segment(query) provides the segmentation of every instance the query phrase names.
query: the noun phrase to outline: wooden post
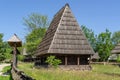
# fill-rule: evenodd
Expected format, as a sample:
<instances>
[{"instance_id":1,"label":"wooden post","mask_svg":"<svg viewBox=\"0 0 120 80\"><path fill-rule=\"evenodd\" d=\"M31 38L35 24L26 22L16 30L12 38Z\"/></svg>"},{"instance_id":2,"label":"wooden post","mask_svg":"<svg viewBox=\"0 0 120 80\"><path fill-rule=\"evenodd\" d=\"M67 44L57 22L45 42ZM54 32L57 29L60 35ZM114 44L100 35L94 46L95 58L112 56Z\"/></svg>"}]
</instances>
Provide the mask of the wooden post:
<instances>
[{"instance_id":1,"label":"wooden post","mask_svg":"<svg viewBox=\"0 0 120 80\"><path fill-rule=\"evenodd\" d=\"M80 59L78 55L77 60L77 65L79 65L79 61Z\"/></svg>"},{"instance_id":2,"label":"wooden post","mask_svg":"<svg viewBox=\"0 0 120 80\"><path fill-rule=\"evenodd\" d=\"M65 56L65 65L67 65L67 56Z\"/></svg>"},{"instance_id":3,"label":"wooden post","mask_svg":"<svg viewBox=\"0 0 120 80\"><path fill-rule=\"evenodd\" d=\"M18 55L17 51L17 47L21 47L22 46L22 42L18 37L15 33L8 41L8 43L13 49L12 53L13 51L13 57L12 64L10 64L14 67L17 67L17 53Z\"/></svg>"},{"instance_id":4,"label":"wooden post","mask_svg":"<svg viewBox=\"0 0 120 80\"><path fill-rule=\"evenodd\" d=\"M16 43L14 44L13 55L13 64L16 68L17 66L17 50Z\"/></svg>"}]
</instances>

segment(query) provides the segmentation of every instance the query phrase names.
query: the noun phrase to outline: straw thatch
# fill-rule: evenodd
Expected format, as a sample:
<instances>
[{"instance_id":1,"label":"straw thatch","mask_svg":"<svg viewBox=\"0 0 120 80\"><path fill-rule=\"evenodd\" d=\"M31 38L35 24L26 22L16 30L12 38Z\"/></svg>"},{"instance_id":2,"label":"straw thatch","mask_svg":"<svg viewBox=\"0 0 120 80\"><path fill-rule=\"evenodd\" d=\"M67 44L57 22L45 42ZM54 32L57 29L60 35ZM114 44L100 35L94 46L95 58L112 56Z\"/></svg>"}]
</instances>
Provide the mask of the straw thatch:
<instances>
[{"instance_id":1,"label":"straw thatch","mask_svg":"<svg viewBox=\"0 0 120 80\"><path fill-rule=\"evenodd\" d=\"M93 54L94 52L87 40L84 34L81 29L72 13L68 4L67 4L61 9L60 9L54 17L45 35L36 52L36 56L38 56L44 54Z\"/></svg>"},{"instance_id":2,"label":"straw thatch","mask_svg":"<svg viewBox=\"0 0 120 80\"><path fill-rule=\"evenodd\" d=\"M15 47L15 43L16 45L16 47L21 47L22 46L22 42L16 34L15 34L8 40L8 44L13 47Z\"/></svg>"},{"instance_id":3,"label":"straw thatch","mask_svg":"<svg viewBox=\"0 0 120 80\"><path fill-rule=\"evenodd\" d=\"M113 54L120 54L120 43L118 44L117 44L113 50L110 52Z\"/></svg>"}]
</instances>

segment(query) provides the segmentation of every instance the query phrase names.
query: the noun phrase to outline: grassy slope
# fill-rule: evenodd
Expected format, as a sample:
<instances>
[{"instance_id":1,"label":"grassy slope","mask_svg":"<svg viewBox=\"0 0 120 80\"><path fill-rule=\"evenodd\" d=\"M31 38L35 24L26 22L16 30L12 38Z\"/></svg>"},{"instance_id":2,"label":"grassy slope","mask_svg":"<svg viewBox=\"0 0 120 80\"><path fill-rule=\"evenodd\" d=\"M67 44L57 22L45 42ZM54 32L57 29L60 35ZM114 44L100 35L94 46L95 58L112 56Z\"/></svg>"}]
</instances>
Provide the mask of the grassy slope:
<instances>
[{"instance_id":1,"label":"grassy slope","mask_svg":"<svg viewBox=\"0 0 120 80\"><path fill-rule=\"evenodd\" d=\"M108 65L91 65L93 66L93 70L91 71L65 71L57 69L55 70L38 69L34 69L33 66L33 64L29 63L21 63L19 66L20 69L24 71L24 72L30 76L31 76L37 80L120 80L120 68L116 66Z\"/></svg>"}]
</instances>

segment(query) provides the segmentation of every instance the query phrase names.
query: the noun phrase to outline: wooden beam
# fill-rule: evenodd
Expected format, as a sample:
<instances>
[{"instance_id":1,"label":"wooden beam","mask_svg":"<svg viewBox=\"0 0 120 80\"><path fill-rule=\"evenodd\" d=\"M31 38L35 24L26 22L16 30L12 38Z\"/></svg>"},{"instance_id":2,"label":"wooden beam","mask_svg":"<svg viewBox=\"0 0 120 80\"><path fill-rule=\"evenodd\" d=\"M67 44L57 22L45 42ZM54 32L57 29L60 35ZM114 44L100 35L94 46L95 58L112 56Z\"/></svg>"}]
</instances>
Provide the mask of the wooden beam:
<instances>
[{"instance_id":1,"label":"wooden beam","mask_svg":"<svg viewBox=\"0 0 120 80\"><path fill-rule=\"evenodd\" d=\"M67 56L65 56L65 65L67 65Z\"/></svg>"},{"instance_id":2,"label":"wooden beam","mask_svg":"<svg viewBox=\"0 0 120 80\"><path fill-rule=\"evenodd\" d=\"M15 42L13 49L13 66L17 67L17 49L16 44Z\"/></svg>"},{"instance_id":3,"label":"wooden beam","mask_svg":"<svg viewBox=\"0 0 120 80\"><path fill-rule=\"evenodd\" d=\"M80 59L79 55L77 58L77 65L79 65Z\"/></svg>"}]
</instances>

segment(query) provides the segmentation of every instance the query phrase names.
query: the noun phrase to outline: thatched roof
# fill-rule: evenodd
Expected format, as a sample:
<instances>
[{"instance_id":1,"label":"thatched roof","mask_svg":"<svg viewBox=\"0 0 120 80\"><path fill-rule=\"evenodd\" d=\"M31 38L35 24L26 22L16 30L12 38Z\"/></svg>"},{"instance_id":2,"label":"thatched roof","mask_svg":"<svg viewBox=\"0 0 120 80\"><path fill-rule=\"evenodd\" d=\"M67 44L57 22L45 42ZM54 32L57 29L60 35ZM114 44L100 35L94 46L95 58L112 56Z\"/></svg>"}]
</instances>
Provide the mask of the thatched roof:
<instances>
[{"instance_id":1,"label":"thatched roof","mask_svg":"<svg viewBox=\"0 0 120 80\"><path fill-rule=\"evenodd\" d=\"M42 41L38 47L38 48L35 55L38 56L44 54L93 54L94 52L87 40L84 34L81 29L72 13L68 4L67 4L61 9L60 9L54 17L44 37Z\"/></svg>"},{"instance_id":2,"label":"thatched roof","mask_svg":"<svg viewBox=\"0 0 120 80\"><path fill-rule=\"evenodd\" d=\"M113 54L120 54L120 43L118 44L117 44L113 50L110 52Z\"/></svg>"},{"instance_id":3,"label":"thatched roof","mask_svg":"<svg viewBox=\"0 0 120 80\"><path fill-rule=\"evenodd\" d=\"M8 40L8 44L13 47L15 46L15 43L17 47L21 47L22 46L22 42L16 34L15 34Z\"/></svg>"},{"instance_id":4,"label":"thatched roof","mask_svg":"<svg viewBox=\"0 0 120 80\"><path fill-rule=\"evenodd\" d=\"M97 54L99 53L95 53L95 55L94 53L92 57L91 55L91 59L100 59L99 55Z\"/></svg>"}]
</instances>

